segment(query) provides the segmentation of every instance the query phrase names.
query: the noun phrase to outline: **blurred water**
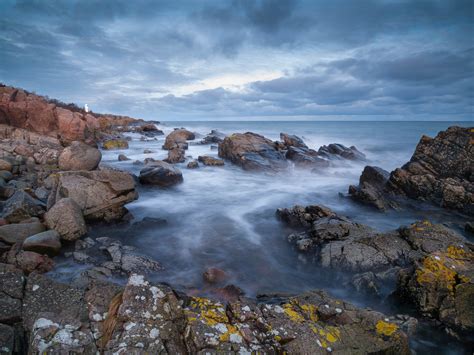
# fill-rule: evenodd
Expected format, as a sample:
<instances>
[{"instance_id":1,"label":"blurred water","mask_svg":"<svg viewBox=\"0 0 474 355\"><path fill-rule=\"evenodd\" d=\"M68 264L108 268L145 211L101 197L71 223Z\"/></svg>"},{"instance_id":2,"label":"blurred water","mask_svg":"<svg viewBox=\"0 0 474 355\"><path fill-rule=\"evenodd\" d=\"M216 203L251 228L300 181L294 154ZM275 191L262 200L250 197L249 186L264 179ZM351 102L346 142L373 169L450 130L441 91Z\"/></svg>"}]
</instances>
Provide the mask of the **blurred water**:
<instances>
[{"instance_id":1,"label":"blurred water","mask_svg":"<svg viewBox=\"0 0 474 355\"><path fill-rule=\"evenodd\" d=\"M139 187L140 198L127 206L138 222L145 217L164 218L169 223L143 228L116 226L95 226L89 233L93 236L112 236L137 247L140 251L160 261L167 269L150 276L157 281L166 282L181 290L203 289L202 272L209 266L219 267L231 275L229 282L239 286L251 297L264 292L298 293L308 289L323 288L333 294L361 305L389 310L388 306L383 302L357 296L344 284L349 276L319 268L309 259L303 258L294 251L286 239L290 231L275 218L275 210L280 207L289 207L294 205L323 204L344 215L382 230L389 230L422 218L428 218L435 222L458 222L458 217L430 206L418 207L413 211L381 213L361 206L339 196L340 192L346 193L349 184L357 184L361 172L366 163L344 162L320 174L297 170L273 176L246 172L227 162L224 167L204 167L193 170L186 169L186 163L176 165L183 171L184 184L168 189L153 187ZM160 126L167 134L175 127L185 127L203 136L215 128L225 133L253 131L274 140L279 139L280 132L299 135L312 148L335 142L355 146L366 154L369 164L379 166L389 171L409 160L422 134L433 136L451 125L470 126L472 122L237 122L173 122ZM155 141L143 142L133 133L128 151L104 151L102 163L138 174L141 167L133 164L134 160L142 160L148 157L164 159L168 153L161 149L165 136ZM196 158L200 155L217 156L217 150L211 150L209 145L191 145L186 155ZM117 162L118 153L125 153L132 161ZM144 149L153 150L153 154L143 154ZM416 343L423 350L431 346Z\"/></svg>"}]
</instances>

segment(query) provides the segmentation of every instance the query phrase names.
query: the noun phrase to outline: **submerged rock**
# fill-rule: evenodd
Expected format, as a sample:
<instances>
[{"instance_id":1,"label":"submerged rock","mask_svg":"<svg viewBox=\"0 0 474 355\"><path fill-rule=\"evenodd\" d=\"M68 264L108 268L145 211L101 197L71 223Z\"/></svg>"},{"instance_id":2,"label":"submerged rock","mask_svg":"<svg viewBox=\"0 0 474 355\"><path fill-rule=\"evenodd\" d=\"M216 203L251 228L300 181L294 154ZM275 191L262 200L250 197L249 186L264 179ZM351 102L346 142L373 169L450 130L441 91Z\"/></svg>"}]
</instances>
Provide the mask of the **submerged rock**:
<instances>
[{"instance_id":1,"label":"submerged rock","mask_svg":"<svg viewBox=\"0 0 474 355\"><path fill-rule=\"evenodd\" d=\"M245 133L237 133L227 137L219 144L219 157L230 160L233 163L240 166L245 170L266 171L278 171L286 169L288 164L282 152L276 149L274 143L270 140L258 134L249 132Z\"/></svg>"},{"instance_id":2,"label":"submerged rock","mask_svg":"<svg viewBox=\"0 0 474 355\"><path fill-rule=\"evenodd\" d=\"M222 166L224 165L224 161L221 159L219 159L207 156L199 156L197 160L207 166Z\"/></svg>"},{"instance_id":3,"label":"submerged rock","mask_svg":"<svg viewBox=\"0 0 474 355\"><path fill-rule=\"evenodd\" d=\"M175 185L183 182L183 177L181 171L173 166L163 161L154 161L149 164L144 168L140 172L139 179L140 183L150 185L155 185L163 187L167 187Z\"/></svg>"},{"instance_id":4,"label":"submerged rock","mask_svg":"<svg viewBox=\"0 0 474 355\"><path fill-rule=\"evenodd\" d=\"M203 274L203 278L205 282L207 282L211 284L218 283L225 281L228 277L227 273L224 271L220 269L215 267L211 267L206 270Z\"/></svg>"}]
</instances>

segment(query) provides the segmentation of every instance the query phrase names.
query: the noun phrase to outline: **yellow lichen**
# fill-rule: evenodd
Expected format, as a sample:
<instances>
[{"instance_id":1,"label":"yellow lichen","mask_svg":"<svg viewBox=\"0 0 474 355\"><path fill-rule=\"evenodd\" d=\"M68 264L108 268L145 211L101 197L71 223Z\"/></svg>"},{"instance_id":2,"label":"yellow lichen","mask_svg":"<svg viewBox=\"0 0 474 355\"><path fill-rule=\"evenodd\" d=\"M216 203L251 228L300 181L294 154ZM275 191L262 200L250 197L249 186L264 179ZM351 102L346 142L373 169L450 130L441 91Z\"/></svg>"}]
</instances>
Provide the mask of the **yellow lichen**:
<instances>
[{"instance_id":1,"label":"yellow lichen","mask_svg":"<svg viewBox=\"0 0 474 355\"><path fill-rule=\"evenodd\" d=\"M194 297L190 304L191 308L196 312L191 318L188 314L187 317L188 319L192 318L196 319L197 318L201 320L209 326L213 326L219 323L228 323L229 321L227 316L223 310L221 305L219 304L212 303L209 299L197 297Z\"/></svg>"},{"instance_id":2,"label":"yellow lichen","mask_svg":"<svg viewBox=\"0 0 474 355\"><path fill-rule=\"evenodd\" d=\"M319 329L319 335L325 338L328 342L333 343L337 341L340 337L340 332L338 328L329 326L330 327L328 327L324 329Z\"/></svg>"},{"instance_id":3,"label":"yellow lichen","mask_svg":"<svg viewBox=\"0 0 474 355\"><path fill-rule=\"evenodd\" d=\"M390 336L397 331L398 327L396 324L383 321L384 320L379 320L376 325L376 332L381 335Z\"/></svg>"},{"instance_id":4,"label":"yellow lichen","mask_svg":"<svg viewBox=\"0 0 474 355\"><path fill-rule=\"evenodd\" d=\"M128 148L128 142L124 140L109 140L103 143L103 149L109 150L114 149L124 149Z\"/></svg>"},{"instance_id":5,"label":"yellow lichen","mask_svg":"<svg viewBox=\"0 0 474 355\"><path fill-rule=\"evenodd\" d=\"M228 324L226 326L227 330L226 332L221 335L220 334L219 340L223 342L225 342L229 341L231 333L232 334L236 334L240 335L240 333L236 327L232 325Z\"/></svg>"},{"instance_id":6,"label":"yellow lichen","mask_svg":"<svg viewBox=\"0 0 474 355\"><path fill-rule=\"evenodd\" d=\"M300 305L301 310L305 312L305 313L311 321L316 322L318 321L317 308L317 306L310 304L306 304L304 305Z\"/></svg>"},{"instance_id":7,"label":"yellow lichen","mask_svg":"<svg viewBox=\"0 0 474 355\"><path fill-rule=\"evenodd\" d=\"M447 256L452 259L457 259L455 260L463 259L469 256L465 249L459 247L453 246L449 246L447 249Z\"/></svg>"},{"instance_id":8,"label":"yellow lichen","mask_svg":"<svg viewBox=\"0 0 474 355\"><path fill-rule=\"evenodd\" d=\"M282 306L286 315L293 321L296 322L300 322L298 323L304 322L305 319L304 318L301 314L299 314L293 305L289 303L287 303Z\"/></svg>"}]
</instances>

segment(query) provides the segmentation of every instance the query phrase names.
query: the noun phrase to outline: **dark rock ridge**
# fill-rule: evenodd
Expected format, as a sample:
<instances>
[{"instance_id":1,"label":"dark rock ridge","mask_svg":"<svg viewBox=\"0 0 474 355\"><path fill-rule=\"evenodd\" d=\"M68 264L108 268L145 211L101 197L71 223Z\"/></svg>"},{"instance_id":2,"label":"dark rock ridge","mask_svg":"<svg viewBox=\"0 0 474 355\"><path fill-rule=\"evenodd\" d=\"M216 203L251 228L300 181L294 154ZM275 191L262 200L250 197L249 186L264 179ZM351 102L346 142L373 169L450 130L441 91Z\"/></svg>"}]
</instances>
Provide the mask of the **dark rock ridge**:
<instances>
[{"instance_id":1,"label":"dark rock ridge","mask_svg":"<svg viewBox=\"0 0 474 355\"><path fill-rule=\"evenodd\" d=\"M0 301L0 316L1 336L8 340L3 345L6 352L51 353L182 353L253 353L303 353L307 354L348 353L355 351L362 353L397 354L409 354L407 337L396 321L372 310L362 309L333 298L320 291L311 291L295 297L288 297L267 303L260 303L240 297L226 304L205 298L181 296L165 285L149 283L141 274L131 274L125 287L90 277L86 278L81 286L71 286L53 281L42 275L35 274L25 277L22 272L8 265L0 264Z\"/></svg>"},{"instance_id":2,"label":"dark rock ridge","mask_svg":"<svg viewBox=\"0 0 474 355\"><path fill-rule=\"evenodd\" d=\"M474 215L474 128L465 128L453 126L444 131L439 132L435 138L423 136L420 140L410 161L390 173L390 177L387 180L387 173L377 167L378 178L375 178L375 167L366 167L361 177L359 187L351 186L348 191L354 199L381 209L396 206L397 202L394 196L398 196L430 202L439 206L460 211L468 215Z\"/></svg>"},{"instance_id":3,"label":"dark rock ridge","mask_svg":"<svg viewBox=\"0 0 474 355\"><path fill-rule=\"evenodd\" d=\"M218 151L221 158L227 159L246 170L278 172L287 169L291 160L296 168L310 168L315 172L330 165L330 160L338 159L365 160L365 155L358 151L355 147L347 148L339 144L332 144L327 147L321 147L319 152L309 148L302 139L296 136L283 133L280 134L281 141L274 142L260 135L250 132L242 134L237 133L227 137L219 144Z\"/></svg>"},{"instance_id":4,"label":"dark rock ridge","mask_svg":"<svg viewBox=\"0 0 474 355\"><path fill-rule=\"evenodd\" d=\"M296 206L290 209L278 209L277 214L281 220L293 227L304 230L289 235L288 240L295 245L297 250L324 267L347 271L354 274L352 284L357 290L377 294L382 285L390 281L399 281L396 293L403 302L413 303L421 314L438 320L453 334L464 335L474 332L474 274L474 245L453 231L441 225L434 225L427 221L417 222L407 227L402 227L397 230L382 233L338 215L326 207L318 206Z\"/></svg>"}]
</instances>

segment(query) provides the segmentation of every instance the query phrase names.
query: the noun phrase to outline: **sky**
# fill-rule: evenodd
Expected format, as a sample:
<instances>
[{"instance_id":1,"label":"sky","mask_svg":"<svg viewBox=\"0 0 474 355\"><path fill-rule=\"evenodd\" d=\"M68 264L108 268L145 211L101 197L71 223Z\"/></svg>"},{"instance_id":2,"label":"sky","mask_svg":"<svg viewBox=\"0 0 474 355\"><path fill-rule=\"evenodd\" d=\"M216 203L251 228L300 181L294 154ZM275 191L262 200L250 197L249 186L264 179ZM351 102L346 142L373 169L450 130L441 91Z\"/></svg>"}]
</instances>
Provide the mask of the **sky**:
<instances>
[{"instance_id":1,"label":"sky","mask_svg":"<svg viewBox=\"0 0 474 355\"><path fill-rule=\"evenodd\" d=\"M360 0L356 1L278 0L161 1L157 0L0 0L0 82L69 102L88 105L94 112L107 112L154 120L284 119L319 119L362 118L393 119L474 120L474 0Z\"/></svg>"}]
</instances>

